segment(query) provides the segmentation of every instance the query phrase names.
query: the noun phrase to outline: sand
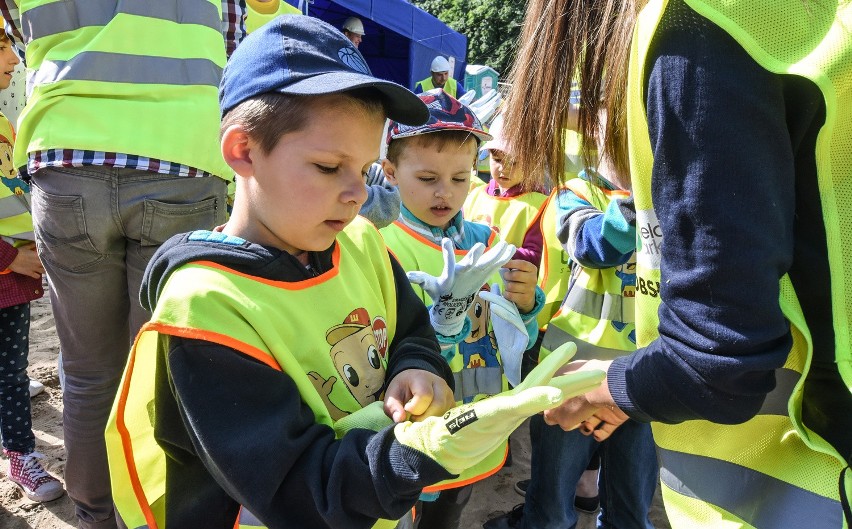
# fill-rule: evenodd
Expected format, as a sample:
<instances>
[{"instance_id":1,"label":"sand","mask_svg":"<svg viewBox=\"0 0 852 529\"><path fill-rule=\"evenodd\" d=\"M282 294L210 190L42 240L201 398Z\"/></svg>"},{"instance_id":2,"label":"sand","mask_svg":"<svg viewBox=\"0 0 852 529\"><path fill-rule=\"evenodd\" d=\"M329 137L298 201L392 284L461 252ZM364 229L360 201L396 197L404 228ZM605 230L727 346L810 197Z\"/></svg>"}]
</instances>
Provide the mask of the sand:
<instances>
[{"instance_id":1,"label":"sand","mask_svg":"<svg viewBox=\"0 0 852 529\"><path fill-rule=\"evenodd\" d=\"M46 387L45 392L32 399L33 424L37 442L37 450L45 455L44 463L47 469L62 480L64 470L65 456L62 437L62 403L57 366L59 344L48 299L46 295L32 304L29 367L30 376L41 381ZM513 490L514 482L528 477L530 455L528 429L525 423L513 436L512 441L514 463L476 486L462 521L462 528L479 528L487 519L510 510L524 499ZM55 501L43 504L34 503L25 498L17 487L6 479L7 463L3 460L0 481L0 529L74 529L76 525L73 505L67 495ZM653 506L651 519L657 529L669 529L658 495ZM595 527L594 516L582 513L578 529L591 529Z\"/></svg>"}]
</instances>

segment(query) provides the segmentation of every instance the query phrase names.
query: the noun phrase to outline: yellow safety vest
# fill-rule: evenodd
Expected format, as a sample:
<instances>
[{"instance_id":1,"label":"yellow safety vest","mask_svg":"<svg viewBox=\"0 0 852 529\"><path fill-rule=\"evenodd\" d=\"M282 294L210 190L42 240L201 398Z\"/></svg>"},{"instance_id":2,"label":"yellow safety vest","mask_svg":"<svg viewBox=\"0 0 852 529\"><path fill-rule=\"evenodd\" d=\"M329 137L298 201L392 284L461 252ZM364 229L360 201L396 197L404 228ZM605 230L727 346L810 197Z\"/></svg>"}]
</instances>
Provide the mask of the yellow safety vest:
<instances>
[{"instance_id":1,"label":"yellow safety vest","mask_svg":"<svg viewBox=\"0 0 852 529\"><path fill-rule=\"evenodd\" d=\"M465 219L471 221L488 225L498 233L502 239L518 247L522 246L524 238L529 230L538 220L541 207L547 198L544 194L536 192L529 192L511 197L495 197L488 194L486 184L474 188L468 195L462 209Z\"/></svg>"},{"instance_id":2,"label":"yellow safety vest","mask_svg":"<svg viewBox=\"0 0 852 529\"><path fill-rule=\"evenodd\" d=\"M263 2L258 0L246 0L246 15L245 24L247 33L251 33L278 16L284 14L302 14L299 9L282 0L272 0L267 2Z\"/></svg>"},{"instance_id":3,"label":"yellow safety vest","mask_svg":"<svg viewBox=\"0 0 852 529\"><path fill-rule=\"evenodd\" d=\"M249 276L213 262L195 262L182 266L169 276L150 322L143 327L134 344L106 430L107 447L114 503L128 527L163 528L165 483L165 455L156 442L149 412L153 400L157 355L165 354L166 336L191 337L231 347L275 369L285 371L293 378L305 403L313 410L317 422L331 426L335 420L381 398L387 363L387 349L396 332L396 288L387 249L375 228L359 217L338 236L331 269L317 277L297 282L280 282ZM239 523L246 527L258 527L253 516L243 508ZM379 521L375 527L393 528L396 521ZM332 386L326 383L334 377L337 381ZM335 303L319 303L323 298Z\"/></svg>"},{"instance_id":4,"label":"yellow safety vest","mask_svg":"<svg viewBox=\"0 0 852 529\"><path fill-rule=\"evenodd\" d=\"M572 340L577 346L576 360L599 359L611 359L636 349L634 304L635 290L635 256L621 266L600 269L587 268L579 265L573 266L569 278L565 276L558 279L567 282L565 295L560 307L550 320L542 341L540 360L562 344ZM599 188L580 178L574 178L565 183L565 187L582 199L603 210L612 200L629 197L629 192L621 190L610 190ZM555 216L556 204L560 199L558 193L552 201L553 223L548 231L557 244Z\"/></svg>"},{"instance_id":5,"label":"yellow safety vest","mask_svg":"<svg viewBox=\"0 0 852 529\"><path fill-rule=\"evenodd\" d=\"M558 193L559 188L554 188L541 207L541 214L539 219L543 242L542 262L539 268L538 283L545 295L545 302L542 311L538 314L537 319L540 331L546 329L551 318L555 315L567 292L570 279L570 259L557 237L556 214L558 209L555 197ZM562 181L569 181L574 178L585 168L581 155L581 137L578 133L566 129L564 133L565 137L565 177Z\"/></svg>"},{"instance_id":6,"label":"yellow safety vest","mask_svg":"<svg viewBox=\"0 0 852 529\"><path fill-rule=\"evenodd\" d=\"M443 88L445 92L455 98L457 97L458 87L457 81L449 76ZM415 86L415 90L418 85L422 87L422 91L426 92L435 88L431 76L418 82Z\"/></svg>"},{"instance_id":7,"label":"yellow safety vest","mask_svg":"<svg viewBox=\"0 0 852 529\"><path fill-rule=\"evenodd\" d=\"M455 378L455 398L457 402L468 402L508 390L508 384L503 373L500 357L492 338L488 304L477 295L468 313L473 325L471 335L461 343L449 364ZM388 247L405 271L421 271L437 276L443 271L443 255L441 247L421 236L400 222L396 222L380 230ZM467 470L458 477L423 489L427 492L457 487L483 479L495 473L503 466L508 444L503 444L483 461ZM431 305L431 299L418 285L412 285L425 306ZM492 231L487 246L497 243L497 234ZM456 260L462 258L468 251L456 249ZM492 282L499 281L499 276L495 275Z\"/></svg>"},{"instance_id":8,"label":"yellow safety vest","mask_svg":"<svg viewBox=\"0 0 852 529\"><path fill-rule=\"evenodd\" d=\"M804 378L812 355L811 336L790 279L785 275L780 282L780 305L791 326L794 342L786 363L776 374L777 384L757 416L740 425L723 425L695 419L678 425L652 424L658 449L665 507L673 528L699 528L740 527L766 529L839 528L843 525L838 486L845 461L829 444L804 425L801 420ZM848 386L852 387L852 365L849 323L852 319L852 297L844 291L852 282L852 219L847 197L852 196L852 97L849 80L852 76L852 4L845 2L808 2L797 0L769 0L762 2L732 2L728 0L685 0L691 8L730 33L760 66L773 73L802 75L820 88L826 100L826 119L816 144L816 160L832 275L832 288L838 368ZM631 55L627 98L629 151L638 225L646 228L637 232L637 341L640 348L657 338L660 275L660 248L665 242L655 213L651 192L653 157L645 112L643 78L649 46L666 6L666 0L651 0L638 17ZM845 487L848 495L852 490L852 480L847 472Z\"/></svg>"},{"instance_id":9,"label":"yellow safety vest","mask_svg":"<svg viewBox=\"0 0 852 529\"><path fill-rule=\"evenodd\" d=\"M20 117L14 163L17 168L27 164L28 153L58 148L123 153L187 165L227 179L233 174L222 158L219 147L218 87L226 57L221 25L221 3L217 0L176 0L169 2L117 2L106 9L103 3L84 0L18 0L26 49L28 99Z\"/></svg>"},{"instance_id":10,"label":"yellow safety vest","mask_svg":"<svg viewBox=\"0 0 852 529\"><path fill-rule=\"evenodd\" d=\"M0 188L0 234L9 244L18 245L34 240L33 223L31 215L30 194L29 185L21 179L12 161L15 136L12 125L4 115L0 112L0 179L3 184Z\"/></svg>"}]
</instances>

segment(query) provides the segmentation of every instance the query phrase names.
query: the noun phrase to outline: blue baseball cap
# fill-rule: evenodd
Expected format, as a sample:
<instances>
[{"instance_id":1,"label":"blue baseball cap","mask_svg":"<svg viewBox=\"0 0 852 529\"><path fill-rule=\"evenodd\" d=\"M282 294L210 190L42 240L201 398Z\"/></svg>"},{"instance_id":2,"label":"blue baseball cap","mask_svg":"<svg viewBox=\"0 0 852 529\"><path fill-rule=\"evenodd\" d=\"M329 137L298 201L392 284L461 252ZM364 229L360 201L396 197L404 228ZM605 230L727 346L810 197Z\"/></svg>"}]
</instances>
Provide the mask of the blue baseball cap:
<instances>
[{"instance_id":1,"label":"blue baseball cap","mask_svg":"<svg viewBox=\"0 0 852 529\"><path fill-rule=\"evenodd\" d=\"M375 89L384 101L389 119L408 124L422 124L428 120L430 114L421 100L405 87L392 82L374 77L358 49L336 28L316 18L302 15L281 15L247 36L232 54L224 70L219 90L220 109L223 116L240 103L258 95L271 92L292 95L319 95L340 93L360 88Z\"/></svg>"}]
</instances>

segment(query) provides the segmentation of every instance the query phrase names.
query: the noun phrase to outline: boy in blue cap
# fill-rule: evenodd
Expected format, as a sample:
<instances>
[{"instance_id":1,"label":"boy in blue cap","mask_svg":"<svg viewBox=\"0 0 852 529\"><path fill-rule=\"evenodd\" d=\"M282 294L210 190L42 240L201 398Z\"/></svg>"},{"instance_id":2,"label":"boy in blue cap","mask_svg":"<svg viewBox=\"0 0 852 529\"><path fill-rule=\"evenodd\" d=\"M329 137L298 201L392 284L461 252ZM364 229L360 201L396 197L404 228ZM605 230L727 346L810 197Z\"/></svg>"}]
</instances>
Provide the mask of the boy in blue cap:
<instances>
[{"instance_id":1,"label":"boy in blue cap","mask_svg":"<svg viewBox=\"0 0 852 529\"><path fill-rule=\"evenodd\" d=\"M129 527L231 529L237 520L239 527L302 528L394 527L415 503L423 487L454 476L495 449L525 417L561 402L567 395L558 387L540 387L468 408L451 408L453 378L440 352L426 309L413 292L401 267L391 258L377 229L356 215L366 196L363 175L374 160L386 115L402 123L421 124L428 116L424 105L405 88L373 77L359 52L338 30L314 18L290 15L277 18L250 35L235 52L225 69L220 89L222 155L237 175L236 201L230 221L218 231L198 231L173 237L157 252L146 271L140 299L154 314L135 342L106 433L114 498L119 514ZM457 308L467 301L450 280L443 305ZM490 274L500 264L484 255L470 266L480 274Z\"/></svg>"}]
</instances>

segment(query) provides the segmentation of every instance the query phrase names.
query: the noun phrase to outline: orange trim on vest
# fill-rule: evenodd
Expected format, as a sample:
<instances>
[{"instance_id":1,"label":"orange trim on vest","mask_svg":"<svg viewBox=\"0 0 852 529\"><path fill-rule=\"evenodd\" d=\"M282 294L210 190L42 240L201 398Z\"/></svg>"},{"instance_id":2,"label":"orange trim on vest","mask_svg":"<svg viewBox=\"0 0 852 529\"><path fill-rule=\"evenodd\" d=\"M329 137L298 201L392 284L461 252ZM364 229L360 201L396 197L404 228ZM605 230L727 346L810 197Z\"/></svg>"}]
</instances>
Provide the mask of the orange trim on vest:
<instances>
[{"instance_id":1,"label":"orange trim on vest","mask_svg":"<svg viewBox=\"0 0 852 529\"><path fill-rule=\"evenodd\" d=\"M477 476L475 476L463 481L455 482L445 485L435 485L422 488L423 492L438 492L444 490L459 488L482 480L496 473L503 468L508 454L509 446L507 442L503 458L500 464L493 469Z\"/></svg>"},{"instance_id":2,"label":"orange trim on vest","mask_svg":"<svg viewBox=\"0 0 852 529\"><path fill-rule=\"evenodd\" d=\"M149 529L158 529L158 525L142 488L136 467L134 459L127 455L133 453L129 432L125 426L124 413L135 361L136 347L135 342L126 368L127 376L124 384L119 391L119 402L116 415L116 427L120 435L128 470L129 479L138 503L145 517ZM149 331L154 331L173 336L195 339L199 339L230 347L250 356L277 370L282 371L281 367L273 357L258 349L233 338L219 333L152 322L147 322L141 329L139 334Z\"/></svg>"},{"instance_id":3,"label":"orange trim on vest","mask_svg":"<svg viewBox=\"0 0 852 529\"><path fill-rule=\"evenodd\" d=\"M399 220L396 220L394 224L419 242L442 252L442 247L414 231ZM486 247L491 247L493 241L497 234L492 227L489 237ZM466 255L469 250L459 249L455 249L454 253L461 256Z\"/></svg>"},{"instance_id":4,"label":"orange trim on vest","mask_svg":"<svg viewBox=\"0 0 852 529\"><path fill-rule=\"evenodd\" d=\"M195 261L188 264L197 265L216 269L261 283L274 287L286 290L303 290L317 285L333 278L339 273L340 251L339 245L335 243L335 247L332 256L332 267L327 271L315 277L301 281L289 282L271 280L243 273L223 265L210 261Z\"/></svg>"}]
</instances>

